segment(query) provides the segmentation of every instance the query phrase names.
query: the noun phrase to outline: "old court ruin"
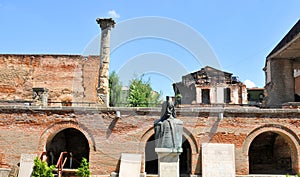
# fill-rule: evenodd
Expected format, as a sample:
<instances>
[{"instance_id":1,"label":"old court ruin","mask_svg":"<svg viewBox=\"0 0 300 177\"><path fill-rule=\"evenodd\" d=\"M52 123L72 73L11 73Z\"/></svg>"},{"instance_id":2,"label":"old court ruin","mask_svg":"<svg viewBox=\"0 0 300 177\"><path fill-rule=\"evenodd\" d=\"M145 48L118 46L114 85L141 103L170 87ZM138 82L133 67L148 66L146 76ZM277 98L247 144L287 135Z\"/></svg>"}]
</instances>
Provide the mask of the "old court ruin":
<instances>
[{"instance_id":1,"label":"old court ruin","mask_svg":"<svg viewBox=\"0 0 300 177\"><path fill-rule=\"evenodd\" d=\"M120 153L138 153L143 155L141 172L149 174L157 174L155 155L153 148L153 122L160 114L160 108L109 108L98 104L105 104L106 96L106 88L99 88L99 82L106 82L107 72L99 73L103 71L98 69L101 64L98 56L62 55L21 55L1 54L0 59L0 96L1 102L0 113L0 168L4 175L19 164L21 154L40 154L44 151L51 155L54 164L61 151L73 152L74 158L79 159L85 157L89 160L91 170L93 175L108 175L119 170ZM181 174L200 176L202 172L201 156L201 144L206 142L234 144L235 148L235 154L236 174L244 176L251 174L278 174L295 173L300 171L300 129L300 116L297 103L296 104L299 84L297 74L299 53L300 22L298 22L271 53L267 58L265 70L267 79L265 108L260 108L243 106L215 105L202 107L198 105L183 106L176 109L178 118L184 122L183 145L183 151L180 164ZM107 46L102 57L109 57L109 46ZM101 66L108 71L109 59ZM78 168L78 163L74 162L70 168ZM37 97L32 99L33 91ZM109 40L103 42L109 45ZM285 74L280 75L278 70ZM120 112L120 116L115 113Z\"/></svg>"}]
</instances>

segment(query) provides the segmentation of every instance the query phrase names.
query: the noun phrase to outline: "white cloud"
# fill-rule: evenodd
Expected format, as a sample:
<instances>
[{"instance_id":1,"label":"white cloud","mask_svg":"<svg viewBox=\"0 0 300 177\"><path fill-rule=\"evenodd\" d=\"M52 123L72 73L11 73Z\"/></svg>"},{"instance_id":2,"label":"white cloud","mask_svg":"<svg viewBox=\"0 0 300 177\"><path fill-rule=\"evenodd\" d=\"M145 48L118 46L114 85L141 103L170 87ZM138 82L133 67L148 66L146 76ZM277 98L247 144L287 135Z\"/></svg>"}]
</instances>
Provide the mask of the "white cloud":
<instances>
[{"instance_id":1,"label":"white cloud","mask_svg":"<svg viewBox=\"0 0 300 177\"><path fill-rule=\"evenodd\" d=\"M120 16L115 10L111 10L109 11L108 12L108 16L112 18L120 18Z\"/></svg>"},{"instance_id":2,"label":"white cloud","mask_svg":"<svg viewBox=\"0 0 300 177\"><path fill-rule=\"evenodd\" d=\"M247 88L251 88L256 87L256 84L250 80L248 79L244 81L244 85L245 84Z\"/></svg>"}]
</instances>

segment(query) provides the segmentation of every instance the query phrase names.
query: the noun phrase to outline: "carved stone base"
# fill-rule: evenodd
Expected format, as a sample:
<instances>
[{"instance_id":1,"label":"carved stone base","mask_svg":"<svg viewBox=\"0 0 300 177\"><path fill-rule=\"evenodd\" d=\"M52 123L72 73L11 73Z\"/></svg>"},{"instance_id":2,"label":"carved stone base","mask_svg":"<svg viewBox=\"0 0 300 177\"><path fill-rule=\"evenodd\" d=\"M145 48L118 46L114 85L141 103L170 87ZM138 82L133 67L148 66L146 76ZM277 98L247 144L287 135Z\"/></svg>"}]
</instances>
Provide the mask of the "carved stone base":
<instances>
[{"instance_id":1,"label":"carved stone base","mask_svg":"<svg viewBox=\"0 0 300 177\"><path fill-rule=\"evenodd\" d=\"M179 164L179 155L181 154L182 150L182 148L175 148L177 149L169 148L155 148L155 151L158 155L158 177L180 177Z\"/></svg>"}]
</instances>

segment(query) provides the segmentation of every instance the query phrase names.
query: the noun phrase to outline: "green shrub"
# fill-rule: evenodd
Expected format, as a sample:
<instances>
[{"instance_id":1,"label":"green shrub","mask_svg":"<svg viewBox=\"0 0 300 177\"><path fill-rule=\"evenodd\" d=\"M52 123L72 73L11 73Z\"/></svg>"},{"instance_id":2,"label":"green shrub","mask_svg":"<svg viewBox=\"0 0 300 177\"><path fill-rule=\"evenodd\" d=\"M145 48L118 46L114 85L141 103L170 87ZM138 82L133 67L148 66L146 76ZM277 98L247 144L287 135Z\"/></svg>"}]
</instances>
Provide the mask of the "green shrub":
<instances>
[{"instance_id":1,"label":"green shrub","mask_svg":"<svg viewBox=\"0 0 300 177\"><path fill-rule=\"evenodd\" d=\"M76 174L78 177L90 177L89 163L88 163L86 158L83 158L80 164L80 167L77 169Z\"/></svg>"},{"instance_id":2,"label":"green shrub","mask_svg":"<svg viewBox=\"0 0 300 177\"><path fill-rule=\"evenodd\" d=\"M48 166L47 162L45 162L41 161L37 156L34 160L34 165L32 175L32 177L54 177L53 171L55 168L55 166L54 165Z\"/></svg>"}]
</instances>

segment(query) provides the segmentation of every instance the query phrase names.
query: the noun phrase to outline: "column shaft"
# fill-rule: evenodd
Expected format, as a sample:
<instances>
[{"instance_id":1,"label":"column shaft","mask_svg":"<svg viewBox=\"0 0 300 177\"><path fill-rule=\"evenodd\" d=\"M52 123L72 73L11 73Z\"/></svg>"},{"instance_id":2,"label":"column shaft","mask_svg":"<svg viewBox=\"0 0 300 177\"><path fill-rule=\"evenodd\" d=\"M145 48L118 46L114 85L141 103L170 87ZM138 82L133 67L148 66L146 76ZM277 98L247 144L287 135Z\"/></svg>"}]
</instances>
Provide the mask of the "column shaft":
<instances>
[{"instance_id":1,"label":"column shaft","mask_svg":"<svg viewBox=\"0 0 300 177\"><path fill-rule=\"evenodd\" d=\"M115 24L115 23L111 18L105 19L98 18L96 21L99 24L102 31L101 34L101 38L100 59L100 63L98 81L97 96L98 94L98 101L100 105L107 107L109 106L109 73L110 53L110 34L111 28L113 28Z\"/></svg>"}]
</instances>

